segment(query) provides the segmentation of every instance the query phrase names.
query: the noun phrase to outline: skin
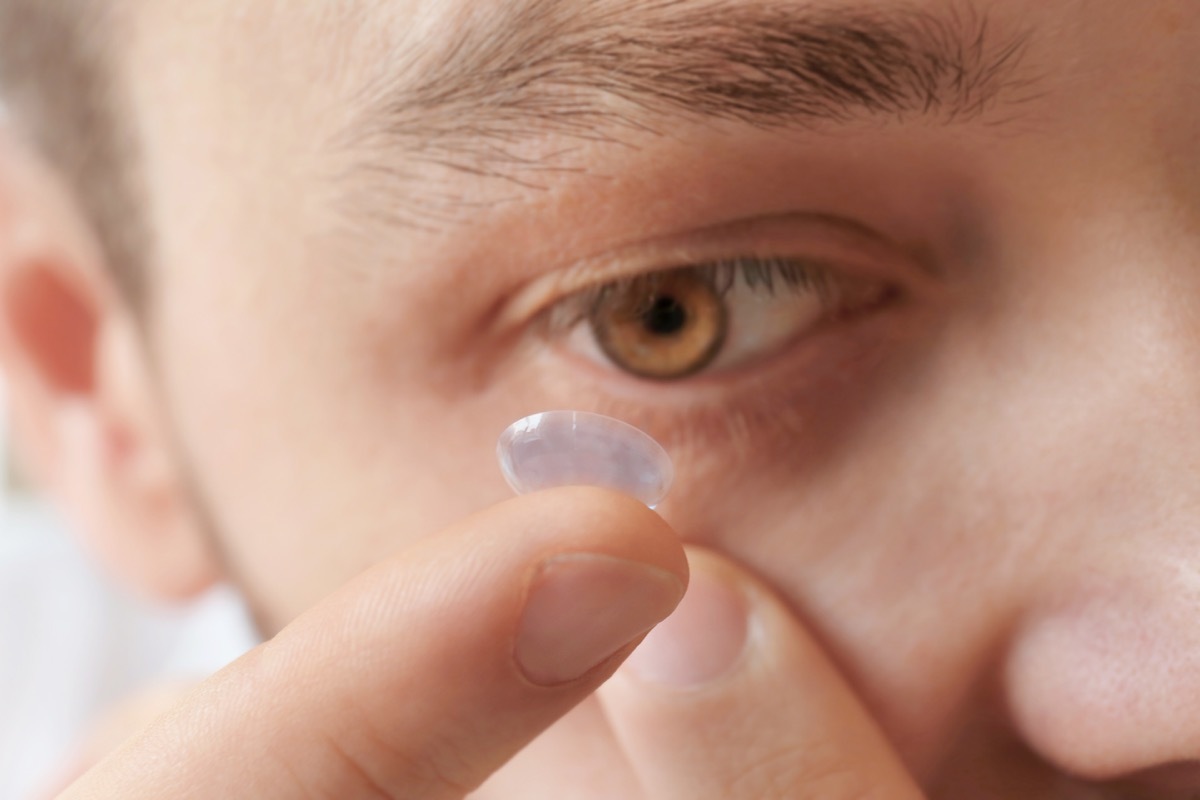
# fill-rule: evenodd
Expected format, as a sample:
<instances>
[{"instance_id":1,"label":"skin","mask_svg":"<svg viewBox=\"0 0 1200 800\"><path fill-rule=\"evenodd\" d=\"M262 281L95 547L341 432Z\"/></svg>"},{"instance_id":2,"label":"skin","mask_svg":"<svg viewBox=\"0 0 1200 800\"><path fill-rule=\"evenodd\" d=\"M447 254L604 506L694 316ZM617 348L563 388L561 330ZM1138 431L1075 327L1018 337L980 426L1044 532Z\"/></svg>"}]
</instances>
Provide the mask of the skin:
<instances>
[{"instance_id":1,"label":"skin","mask_svg":"<svg viewBox=\"0 0 1200 800\"><path fill-rule=\"evenodd\" d=\"M32 463L111 566L155 595L186 598L224 576L243 587L268 635L287 628L274 650L236 666L82 784L76 797L114 797L181 788L155 766L167 753L199 796L367 795L343 761L309 758L314 741L273 727L343 731L306 686L388 709L403 706L413 684L445 699L447 712L389 716L381 748L362 759L391 796L457 796L493 775L479 797L918 796L987 798L1190 797L1200 792L1200 618L1197 614L1196 347L1200 332L1200 172L1196 166L1200 18L1187 2L980 2L999 26L1023 24L1037 36L1028 57L1041 82L1010 125L854 122L831 130L764 131L723 124L638 139L636 148L594 143L572 152L579 170L552 175L539 190L450 170L422 176L449 193L487 201L449 225L417 230L362 211L388 202L350 169L357 154L326 147L348 121L350 100L399 40L408 14L436 22L452 4L351 2L356 16L214 0L186 7L146 4L137 10L126 53L157 242L151 311L139 318L120 300L79 211L55 174L9 135L0 167L5 362L12 375L19 430ZM635 379L537 334L519 299L577 262L614 253L630 262L714 236L801 251L813 243L799 214L814 209L850 219L896 244L869 264L871 278L901 287L903 303L813 335L739 370L667 385ZM675 535L689 546L692 579L736 586L757 631L739 668L711 685L669 690L626 673L591 695L629 650L546 694L518 681L508 660L524 597L548 554L608 552L687 578ZM681 473L659 521L609 495L550 493L469 518L509 496L493 460L495 435L516 418L551 407L603 411L637 422L671 449ZM418 734L440 717L479 708L522 723L507 734L444 725L457 772ZM684 625L663 641L700 659L718 633ZM464 698L447 678L447 664L480 663L480 698ZM477 586L469 563L481 546L500 564ZM251 755L229 751L221 735L250 727ZM775 222L741 237L729 225L767 216ZM325 634L350 622L351 638L332 652ZM493 602L492 629L467 623Z\"/></svg>"}]
</instances>

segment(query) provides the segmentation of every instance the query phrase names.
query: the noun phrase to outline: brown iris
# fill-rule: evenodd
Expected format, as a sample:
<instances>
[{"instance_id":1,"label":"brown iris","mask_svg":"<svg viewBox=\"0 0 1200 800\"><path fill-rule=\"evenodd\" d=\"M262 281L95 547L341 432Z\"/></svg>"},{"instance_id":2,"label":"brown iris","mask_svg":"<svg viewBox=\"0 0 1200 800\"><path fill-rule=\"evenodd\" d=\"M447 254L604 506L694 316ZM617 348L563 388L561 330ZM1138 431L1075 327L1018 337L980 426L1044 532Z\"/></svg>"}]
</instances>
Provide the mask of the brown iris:
<instances>
[{"instance_id":1,"label":"brown iris","mask_svg":"<svg viewBox=\"0 0 1200 800\"><path fill-rule=\"evenodd\" d=\"M687 377L707 367L722 349L727 334L728 316L723 296L711 279L693 269L681 269L643 277L613 285L603 292L591 310L590 321L597 342L615 366L640 377L662 380L672 380Z\"/></svg>"}]
</instances>

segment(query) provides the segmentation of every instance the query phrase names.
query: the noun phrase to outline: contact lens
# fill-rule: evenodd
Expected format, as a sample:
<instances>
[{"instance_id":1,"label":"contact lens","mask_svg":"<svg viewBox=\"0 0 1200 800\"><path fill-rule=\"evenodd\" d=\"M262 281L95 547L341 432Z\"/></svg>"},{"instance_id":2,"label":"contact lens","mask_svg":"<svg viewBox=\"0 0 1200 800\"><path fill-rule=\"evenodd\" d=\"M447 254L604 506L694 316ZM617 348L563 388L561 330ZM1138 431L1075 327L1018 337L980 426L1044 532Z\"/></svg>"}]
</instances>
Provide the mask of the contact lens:
<instances>
[{"instance_id":1,"label":"contact lens","mask_svg":"<svg viewBox=\"0 0 1200 800\"><path fill-rule=\"evenodd\" d=\"M510 486L519 494L557 487L579 485L601 487L624 493L654 508L665 498L674 479L674 467L668 454L658 442L637 428L619 420L601 415L575 411L556 411L534 414L513 424L501 436L497 446L497 453L501 469Z\"/></svg>"}]
</instances>

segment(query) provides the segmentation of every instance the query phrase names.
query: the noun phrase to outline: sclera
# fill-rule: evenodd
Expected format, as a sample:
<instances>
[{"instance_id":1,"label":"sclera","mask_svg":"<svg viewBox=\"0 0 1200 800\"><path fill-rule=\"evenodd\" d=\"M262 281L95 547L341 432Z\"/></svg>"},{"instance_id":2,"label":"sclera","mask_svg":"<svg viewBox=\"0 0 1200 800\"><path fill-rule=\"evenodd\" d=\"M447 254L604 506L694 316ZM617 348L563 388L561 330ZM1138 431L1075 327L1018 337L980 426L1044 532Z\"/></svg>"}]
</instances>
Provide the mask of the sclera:
<instances>
[{"instance_id":1,"label":"sclera","mask_svg":"<svg viewBox=\"0 0 1200 800\"><path fill-rule=\"evenodd\" d=\"M674 480L674 467L670 456L656 440L632 425L607 416L579 411L554 411L535 414L515 422L501 435L496 449L501 469L509 485L519 494L565 486L591 486L611 489L628 495L655 509L666 496Z\"/></svg>"}]
</instances>

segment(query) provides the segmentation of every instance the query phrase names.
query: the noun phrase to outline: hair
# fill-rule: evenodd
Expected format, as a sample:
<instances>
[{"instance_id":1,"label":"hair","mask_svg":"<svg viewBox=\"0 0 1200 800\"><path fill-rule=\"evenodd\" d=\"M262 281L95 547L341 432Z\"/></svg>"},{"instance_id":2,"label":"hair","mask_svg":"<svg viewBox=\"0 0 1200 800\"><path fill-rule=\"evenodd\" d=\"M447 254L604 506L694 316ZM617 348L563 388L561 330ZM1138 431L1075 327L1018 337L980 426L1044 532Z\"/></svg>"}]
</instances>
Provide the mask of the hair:
<instances>
[{"instance_id":1,"label":"hair","mask_svg":"<svg viewBox=\"0 0 1200 800\"><path fill-rule=\"evenodd\" d=\"M114 35L128 0L0 0L0 97L15 129L26 137L73 191L83 214L91 224L116 282L132 302L139 302L144 289L143 261L148 257L149 238L143 221L134 129L120 74Z\"/></svg>"}]
</instances>

